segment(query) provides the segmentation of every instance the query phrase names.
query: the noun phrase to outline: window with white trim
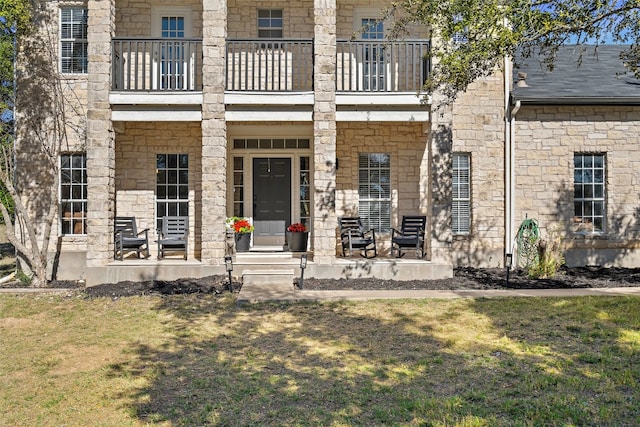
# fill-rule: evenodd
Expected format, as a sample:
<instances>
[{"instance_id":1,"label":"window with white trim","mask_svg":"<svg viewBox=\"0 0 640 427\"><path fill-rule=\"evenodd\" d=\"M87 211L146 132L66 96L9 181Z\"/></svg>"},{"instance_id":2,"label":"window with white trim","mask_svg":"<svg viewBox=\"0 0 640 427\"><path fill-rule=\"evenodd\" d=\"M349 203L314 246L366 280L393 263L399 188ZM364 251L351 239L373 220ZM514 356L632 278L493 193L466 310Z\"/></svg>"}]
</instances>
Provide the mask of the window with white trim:
<instances>
[{"instance_id":1,"label":"window with white trim","mask_svg":"<svg viewBox=\"0 0 640 427\"><path fill-rule=\"evenodd\" d=\"M283 9L258 9L258 38L283 38Z\"/></svg>"},{"instance_id":2,"label":"window with white trim","mask_svg":"<svg viewBox=\"0 0 640 427\"><path fill-rule=\"evenodd\" d=\"M390 181L391 171L391 158L389 154L383 153L359 153L359 214L366 228L372 228L379 232L388 232L391 228L391 185Z\"/></svg>"},{"instance_id":3,"label":"window with white trim","mask_svg":"<svg viewBox=\"0 0 640 427\"><path fill-rule=\"evenodd\" d=\"M469 234L471 227L471 208L470 163L471 157L469 153L453 153L452 160L453 165L452 170L452 234Z\"/></svg>"},{"instance_id":4,"label":"window with white trim","mask_svg":"<svg viewBox=\"0 0 640 427\"><path fill-rule=\"evenodd\" d=\"M87 8L79 7L64 7L60 9L60 69L62 73L70 73L83 74L88 72L88 46L87 35L88 19Z\"/></svg>"},{"instance_id":5,"label":"window with white trim","mask_svg":"<svg viewBox=\"0 0 640 427\"><path fill-rule=\"evenodd\" d=\"M605 231L606 209L606 202L605 173L606 159L604 154L590 153L574 153L574 216L573 221L574 231L586 233L601 233Z\"/></svg>"},{"instance_id":6,"label":"window with white trim","mask_svg":"<svg viewBox=\"0 0 640 427\"><path fill-rule=\"evenodd\" d=\"M161 218L165 216L188 216L189 194L188 182L189 172L189 163L188 154L157 154L157 168L156 172L157 176L156 193L157 219L157 226L161 228Z\"/></svg>"},{"instance_id":7,"label":"window with white trim","mask_svg":"<svg viewBox=\"0 0 640 427\"><path fill-rule=\"evenodd\" d=\"M87 192L87 178L86 157L86 153L70 153L68 154L62 154L60 160L60 206L61 234L65 235L86 234Z\"/></svg>"}]
</instances>

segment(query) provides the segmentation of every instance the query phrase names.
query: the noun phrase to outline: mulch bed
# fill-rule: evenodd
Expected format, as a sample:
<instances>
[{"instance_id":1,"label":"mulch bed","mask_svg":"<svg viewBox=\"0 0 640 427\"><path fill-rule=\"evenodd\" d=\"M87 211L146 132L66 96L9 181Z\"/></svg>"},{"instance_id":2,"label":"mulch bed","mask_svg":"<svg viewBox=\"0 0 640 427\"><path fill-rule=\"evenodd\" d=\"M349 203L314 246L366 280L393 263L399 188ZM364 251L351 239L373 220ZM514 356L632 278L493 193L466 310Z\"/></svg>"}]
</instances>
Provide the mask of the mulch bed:
<instances>
[{"instance_id":1,"label":"mulch bed","mask_svg":"<svg viewBox=\"0 0 640 427\"><path fill-rule=\"evenodd\" d=\"M540 289L629 287L640 286L640 269L585 267L581 268L564 268L552 279L530 279L523 270L511 270L507 284L505 269L493 268L488 269L466 268L458 268L454 270L454 277L449 279L429 280L398 281L374 279L338 279L324 280L304 278L304 290L394 290L417 289L437 290L486 289ZM221 294L228 291L227 276L210 276L197 279L192 278L167 281L122 282L95 286L84 289L89 297L122 297L138 295L169 295L202 293L207 294ZM52 282L51 285L59 287L73 285L73 282ZM234 292L238 292L243 284L234 281L233 288Z\"/></svg>"}]
</instances>

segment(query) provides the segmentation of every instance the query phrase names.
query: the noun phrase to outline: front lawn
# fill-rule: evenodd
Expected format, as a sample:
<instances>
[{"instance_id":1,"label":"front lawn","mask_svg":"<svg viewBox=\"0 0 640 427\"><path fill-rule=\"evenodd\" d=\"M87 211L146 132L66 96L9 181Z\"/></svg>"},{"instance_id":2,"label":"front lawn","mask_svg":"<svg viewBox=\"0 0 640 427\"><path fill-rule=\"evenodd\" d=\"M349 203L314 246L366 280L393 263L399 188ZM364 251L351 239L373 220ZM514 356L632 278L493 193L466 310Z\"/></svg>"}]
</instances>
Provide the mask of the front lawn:
<instances>
[{"instance_id":1,"label":"front lawn","mask_svg":"<svg viewBox=\"0 0 640 427\"><path fill-rule=\"evenodd\" d=\"M200 426L282 426L291 425L340 426L363 425L450 426L579 425L618 426L640 425L640 298L626 297L479 299L280 304L237 306L232 296L190 295L164 297L88 298L79 293L66 295L0 296L0 425L5 426Z\"/></svg>"}]
</instances>

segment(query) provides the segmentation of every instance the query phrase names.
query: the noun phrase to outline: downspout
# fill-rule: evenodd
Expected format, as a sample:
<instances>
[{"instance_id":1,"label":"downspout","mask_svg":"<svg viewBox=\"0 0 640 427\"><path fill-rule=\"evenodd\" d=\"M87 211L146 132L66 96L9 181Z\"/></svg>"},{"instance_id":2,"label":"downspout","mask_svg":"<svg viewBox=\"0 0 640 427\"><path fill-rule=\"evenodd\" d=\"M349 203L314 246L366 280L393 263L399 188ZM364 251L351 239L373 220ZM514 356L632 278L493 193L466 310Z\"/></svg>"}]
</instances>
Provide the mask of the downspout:
<instances>
[{"instance_id":1,"label":"downspout","mask_svg":"<svg viewBox=\"0 0 640 427\"><path fill-rule=\"evenodd\" d=\"M504 94L505 110L505 193L505 232L504 253L506 261L506 254L513 254L515 211L515 142L515 117L521 106L520 100L516 102L512 109L510 104L511 80L511 70L509 57L505 56Z\"/></svg>"},{"instance_id":2,"label":"downspout","mask_svg":"<svg viewBox=\"0 0 640 427\"><path fill-rule=\"evenodd\" d=\"M515 132L516 116L521 106L521 102L519 99L512 108L510 108L509 120L510 120L509 126L508 149L507 159L509 174L507 177L507 190L508 198L507 205L509 221L507 223L507 234L506 232L507 241L505 247L508 253L513 254L513 247L514 237L513 233L515 229Z\"/></svg>"}]
</instances>

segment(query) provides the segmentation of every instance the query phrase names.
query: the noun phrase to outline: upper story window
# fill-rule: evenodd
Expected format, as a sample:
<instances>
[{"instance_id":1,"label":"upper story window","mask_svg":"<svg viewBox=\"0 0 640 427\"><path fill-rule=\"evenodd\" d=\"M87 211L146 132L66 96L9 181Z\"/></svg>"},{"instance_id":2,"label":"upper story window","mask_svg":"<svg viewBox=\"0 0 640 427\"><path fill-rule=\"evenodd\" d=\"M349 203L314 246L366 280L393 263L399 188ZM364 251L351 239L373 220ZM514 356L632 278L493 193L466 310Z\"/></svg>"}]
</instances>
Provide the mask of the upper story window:
<instances>
[{"instance_id":1,"label":"upper story window","mask_svg":"<svg viewBox=\"0 0 640 427\"><path fill-rule=\"evenodd\" d=\"M161 37L166 38L185 38L185 20L184 16L162 16L161 21Z\"/></svg>"},{"instance_id":2,"label":"upper story window","mask_svg":"<svg viewBox=\"0 0 640 427\"><path fill-rule=\"evenodd\" d=\"M60 9L60 65L62 73L78 73L82 74L88 72L88 49L87 34L88 18L87 9L82 7L65 7Z\"/></svg>"},{"instance_id":3,"label":"upper story window","mask_svg":"<svg viewBox=\"0 0 640 427\"><path fill-rule=\"evenodd\" d=\"M283 38L283 13L282 9L258 9L258 38Z\"/></svg>"},{"instance_id":4,"label":"upper story window","mask_svg":"<svg viewBox=\"0 0 640 427\"><path fill-rule=\"evenodd\" d=\"M586 233L601 233L605 231L606 208L605 199L605 169L606 163L604 154L596 154L574 153L574 231Z\"/></svg>"},{"instance_id":5,"label":"upper story window","mask_svg":"<svg viewBox=\"0 0 640 427\"><path fill-rule=\"evenodd\" d=\"M86 234L87 192L87 178L86 153L61 154L60 173L60 199L61 231L63 235L78 234Z\"/></svg>"},{"instance_id":6,"label":"upper story window","mask_svg":"<svg viewBox=\"0 0 640 427\"><path fill-rule=\"evenodd\" d=\"M383 22L373 18L362 18L361 22L362 28L362 36L361 36L363 40L379 40L384 38L384 26Z\"/></svg>"},{"instance_id":7,"label":"upper story window","mask_svg":"<svg viewBox=\"0 0 640 427\"><path fill-rule=\"evenodd\" d=\"M466 153L454 153L452 159L453 163L452 176L452 232L455 234L466 234L470 233L471 214L470 210L471 206L470 165L470 154Z\"/></svg>"}]
</instances>

